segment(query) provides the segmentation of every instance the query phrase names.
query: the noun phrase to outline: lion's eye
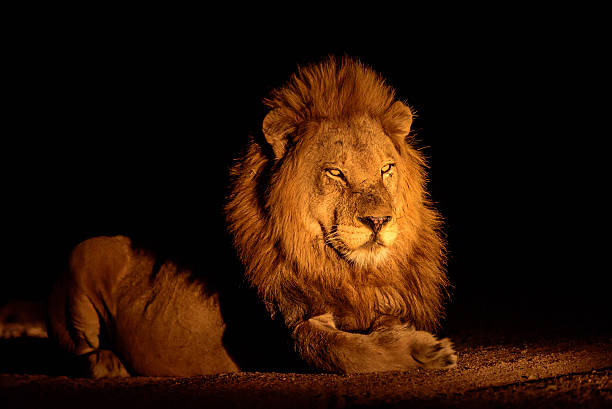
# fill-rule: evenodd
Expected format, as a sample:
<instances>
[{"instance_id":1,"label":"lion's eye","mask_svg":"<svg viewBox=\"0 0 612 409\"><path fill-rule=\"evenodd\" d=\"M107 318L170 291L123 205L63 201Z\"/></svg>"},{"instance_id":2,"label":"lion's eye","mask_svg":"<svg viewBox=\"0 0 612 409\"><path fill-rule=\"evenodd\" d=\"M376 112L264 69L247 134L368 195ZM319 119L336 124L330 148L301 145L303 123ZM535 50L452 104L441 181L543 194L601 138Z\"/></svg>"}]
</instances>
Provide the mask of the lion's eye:
<instances>
[{"instance_id":1,"label":"lion's eye","mask_svg":"<svg viewBox=\"0 0 612 409\"><path fill-rule=\"evenodd\" d=\"M326 169L326 173L331 176L334 177L344 179L344 177L343 173L339 169L331 168L330 169Z\"/></svg>"},{"instance_id":2,"label":"lion's eye","mask_svg":"<svg viewBox=\"0 0 612 409\"><path fill-rule=\"evenodd\" d=\"M392 164L387 164L381 168L381 173L384 175L389 173L394 165Z\"/></svg>"}]
</instances>

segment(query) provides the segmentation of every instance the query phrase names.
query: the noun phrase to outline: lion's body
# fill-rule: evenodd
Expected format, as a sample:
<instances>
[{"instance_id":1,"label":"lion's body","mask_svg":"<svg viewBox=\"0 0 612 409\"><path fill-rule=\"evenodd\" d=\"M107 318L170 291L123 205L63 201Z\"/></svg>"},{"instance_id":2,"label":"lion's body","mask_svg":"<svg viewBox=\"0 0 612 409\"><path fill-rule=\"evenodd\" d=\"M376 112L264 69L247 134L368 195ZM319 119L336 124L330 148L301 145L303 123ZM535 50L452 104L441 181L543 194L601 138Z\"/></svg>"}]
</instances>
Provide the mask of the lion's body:
<instances>
[{"instance_id":1,"label":"lion's body","mask_svg":"<svg viewBox=\"0 0 612 409\"><path fill-rule=\"evenodd\" d=\"M199 283L190 283L185 273L180 273L172 262L156 267L153 255L134 250L128 237L95 237L82 243L71 254L69 274L56 287L49 304L49 331L66 350L77 355L91 355L91 360L100 358L91 354L98 350L112 350L130 374L181 376L236 371L237 367L224 349L221 341L225 329L216 295L208 295ZM122 374L121 368L107 362L108 368L98 368L101 376Z\"/></svg>"},{"instance_id":2,"label":"lion's body","mask_svg":"<svg viewBox=\"0 0 612 409\"><path fill-rule=\"evenodd\" d=\"M252 138L243 157L233 166L231 193L226 209L228 227L245 268L245 276L273 317L283 323L300 358L315 370L342 372L399 370L416 365L427 367L451 367L457 359L448 340L437 341L428 331L438 325L447 281L444 271L444 244L440 236L440 218L429 202L425 188L424 159L408 138L412 117L410 109L395 99L394 93L372 70L353 60L331 60L302 69L266 102L271 110L262 123L265 140ZM96 262L80 261L67 280L74 292L57 296L54 303L86 296L110 335L110 347L132 372L143 374L191 374L229 371L238 369L225 350L222 341L224 326L214 295L209 295L195 284L190 284L170 266L167 273L154 273L150 256L135 254L125 243L114 259L130 259L102 268L105 248L95 249ZM54 318L61 343L62 328L73 328L76 315L69 310L67 322L62 322L63 309ZM78 355L97 350L95 344L82 349L78 345L70 350ZM75 338L74 332L62 344L71 346ZM86 285L79 284L79 276L89 277Z\"/></svg>"}]
</instances>

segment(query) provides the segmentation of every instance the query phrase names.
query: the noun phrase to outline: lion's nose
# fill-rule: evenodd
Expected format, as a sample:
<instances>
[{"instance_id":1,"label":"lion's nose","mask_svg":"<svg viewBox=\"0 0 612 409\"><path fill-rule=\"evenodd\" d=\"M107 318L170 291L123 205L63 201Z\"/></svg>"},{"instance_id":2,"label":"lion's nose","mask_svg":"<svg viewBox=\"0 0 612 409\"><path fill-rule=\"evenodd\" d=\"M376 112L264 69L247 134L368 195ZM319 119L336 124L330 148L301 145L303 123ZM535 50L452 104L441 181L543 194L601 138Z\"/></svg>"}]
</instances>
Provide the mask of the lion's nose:
<instances>
[{"instance_id":1,"label":"lion's nose","mask_svg":"<svg viewBox=\"0 0 612 409\"><path fill-rule=\"evenodd\" d=\"M376 234L380 231L385 224L391 220L391 216L376 217L372 216L366 216L364 217L358 217L358 220L367 226Z\"/></svg>"}]
</instances>

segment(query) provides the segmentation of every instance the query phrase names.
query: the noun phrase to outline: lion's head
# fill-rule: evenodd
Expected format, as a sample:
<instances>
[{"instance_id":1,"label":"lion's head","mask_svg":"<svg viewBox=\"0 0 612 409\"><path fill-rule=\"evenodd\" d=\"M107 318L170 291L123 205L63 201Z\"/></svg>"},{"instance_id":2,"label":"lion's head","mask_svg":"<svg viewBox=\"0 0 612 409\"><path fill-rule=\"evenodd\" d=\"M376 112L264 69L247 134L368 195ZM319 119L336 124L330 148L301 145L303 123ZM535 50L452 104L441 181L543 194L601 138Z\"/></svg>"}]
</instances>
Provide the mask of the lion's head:
<instances>
[{"instance_id":1,"label":"lion's head","mask_svg":"<svg viewBox=\"0 0 612 409\"><path fill-rule=\"evenodd\" d=\"M332 311L349 329L367 329L379 316L394 316L424 328L435 326L441 310L441 300L447 281L443 271L444 247L439 234L439 217L429 202L425 189L424 160L421 153L411 145L410 129L413 115L409 107L395 98L394 92L374 71L355 60L330 58L322 63L301 68L285 86L273 92L265 102L270 110L263 122L263 139L252 138L246 154L234 165L232 190L226 210L229 227L246 270L247 277L274 311L280 312L289 326L318 313Z\"/></svg>"}]
</instances>

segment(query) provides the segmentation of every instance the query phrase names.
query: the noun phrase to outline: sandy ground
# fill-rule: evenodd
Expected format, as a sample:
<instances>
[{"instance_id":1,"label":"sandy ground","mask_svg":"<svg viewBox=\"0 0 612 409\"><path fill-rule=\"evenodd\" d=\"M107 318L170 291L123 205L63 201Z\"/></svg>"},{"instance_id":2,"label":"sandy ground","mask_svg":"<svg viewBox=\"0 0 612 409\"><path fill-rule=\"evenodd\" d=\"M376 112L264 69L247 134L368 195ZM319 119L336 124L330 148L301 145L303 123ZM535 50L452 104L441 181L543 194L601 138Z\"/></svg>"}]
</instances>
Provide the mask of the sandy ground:
<instances>
[{"instance_id":1,"label":"sandy ground","mask_svg":"<svg viewBox=\"0 0 612 409\"><path fill-rule=\"evenodd\" d=\"M62 374L62 359L45 336L43 323L34 319L25 324L13 316L0 329L0 406L7 408L79 407L96 408L122 407L139 408L160 407L243 408L334 408L357 407L493 408L497 407L578 408L612 408L612 332L606 330L541 328L527 331L471 330L451 331L459 356L458 368L446 371L430 371L419 369L403 372L348 375L252 372L185 378L157 378L143 377L96 380L68 377ZM20 309L27 312L27 305Z\"/></svg>"}]
</instances>

